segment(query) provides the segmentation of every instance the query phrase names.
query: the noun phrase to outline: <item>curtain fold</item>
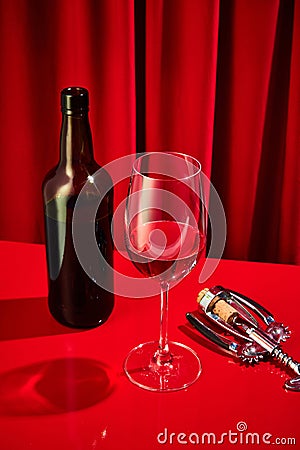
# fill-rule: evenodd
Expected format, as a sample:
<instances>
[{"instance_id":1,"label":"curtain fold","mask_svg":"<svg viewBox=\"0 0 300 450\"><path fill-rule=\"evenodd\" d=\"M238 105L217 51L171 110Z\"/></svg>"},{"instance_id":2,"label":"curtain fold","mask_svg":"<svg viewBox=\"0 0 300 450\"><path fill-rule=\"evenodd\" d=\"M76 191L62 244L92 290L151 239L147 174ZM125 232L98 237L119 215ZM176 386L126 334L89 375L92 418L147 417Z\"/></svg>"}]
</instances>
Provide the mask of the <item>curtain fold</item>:
<instances>
[{"instance_id":1,"label":"curtain fold","mask_svg":"<svg viewBox=\"0 0 300 450\"><path fill-rule=\"evenodd\" d=\"M206 1L190 0L186 2L179 0L159 0L147 2L146 19L146 149L151 151L176 149L190 154L200 159L204 171L209 177L211 169L215 95L219 1Z\"/></svg>"},{"instance_id":2,"label":"curtain fold","mask_svg":"<svg viewBox=\"0 0 300 450\"><path fill-rule=\"evenodd\" d=\"M0 0L0 76L1 92L0 127L1 169L0 238L8 240L44 242L44 234L41 183L47 171L57 163L59 156L60 108L60 90L66 86L81 85L88 88L90 93L90 117L93 136L95 158L102 165L116 158L135 151L135 83L134 60L134 2L130 0L99 0L13 0L8 2Z\"/></svg>"},{"instance_id":3,"label":"curtain fold","mask_svg":"<svg viewBox=\"0 0 300 450\"><path fill-rule=\"evenodd\" d=\"M271 74L279 4L279 1L262 2L258 0L251 2L243 0L224 2L220 14L221 18L219 40L218 78L215 127L214 134L214 155L212 180L221 196L228 219L228 237L225 255L228 256L228 252L238 259L247 259L252 232L260 170L264 150L263 145ZM272 180L264 179L266 187Z\"/></svg>"},{"instance_id":4,"label":"curtain fold","mask_svg":"<svg viewBox=\"0 0 300 450\"><path fill-rule=\"evenodd\" d=\"M287 119L286 135L283 173L282 192L280 206L281 215L280 218L278 259L284 261L300 264L300 126L300 75L300 2L296 0L295 3L292 39L292 47L290 69L290 77L288 98Z\"/></svg>"},{"instance_id":5,"label":"curtain fold","mask_svg":"<svg viewBox=\"0 0 300 450\"><path fill-rule=\"evenodd\" d=\"M268 94L265 113L260 165L258 172L258 181L256 191L255 206L252 221L252 234L249 246L250 258L256 259L260 258L280 261L279 236L282 212L279 206L281 202L284 179L284 163L286 148L286 139L288 112L291 55L292 49L293 15L293 2L289 1L279 5L276 26L276 34L274 38L274 45L270 78L268 85Z\"/></svg>"},{"instance_id":6,"label":"curtain fold","mask_svg":"<svg viewBox=\"0 0 300 450\"><path fill-rule=\"evenodd\" d=\"M218 191L224 206L228 224L228 235L224 257L300 264L300 163L299 159L300 87L300 0L22 0L0 0L0 72L1 94L0 123L0 239L39 242L44 242L41 185L44 174L58 161L60 120L59 91L66 86L83 85L90 90L91 118L95 157L102 165L118 157L141 150L151 151L174 150L189 153L201 160L204 173L210 177Z\"/></svg>"}]
</instances>

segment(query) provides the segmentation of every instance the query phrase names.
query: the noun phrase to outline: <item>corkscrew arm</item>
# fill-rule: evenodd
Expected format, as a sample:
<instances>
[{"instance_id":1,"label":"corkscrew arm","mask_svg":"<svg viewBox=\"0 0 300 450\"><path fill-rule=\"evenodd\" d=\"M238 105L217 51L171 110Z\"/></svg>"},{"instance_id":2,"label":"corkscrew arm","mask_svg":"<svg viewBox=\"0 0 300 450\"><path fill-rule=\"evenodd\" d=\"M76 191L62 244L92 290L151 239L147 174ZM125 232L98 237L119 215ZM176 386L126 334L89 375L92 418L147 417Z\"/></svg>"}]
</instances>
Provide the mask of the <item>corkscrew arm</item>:
<instances>
[{"instance_id":1,"label":"corkscrew arm","mask_svg":"<svg viewBox=\"0 0 300 450\"><path fill-rule=\"evenodd\" d=\"M209 289L207 287L198 294L197 302L207 318L220 328L233 336L235 340L229 339L216 332L210 327L205 324L197 317L191 313L186 314L188 321L204 336L220 348L245 362L252 364L257 363L264 358L270 357L278 361L279 364L286 367L298 376L285 382L284 388L295 391L300 391L300 363L296 361L290 356L283 352L280 344L290 337L290 331L282 323L276 322L272 314L260 304L238 292L223 288L222 286L215 286ZM267 325L266 330L262 327L252 313L255 313L257 317Z\"/></svg>"}]
</instances>

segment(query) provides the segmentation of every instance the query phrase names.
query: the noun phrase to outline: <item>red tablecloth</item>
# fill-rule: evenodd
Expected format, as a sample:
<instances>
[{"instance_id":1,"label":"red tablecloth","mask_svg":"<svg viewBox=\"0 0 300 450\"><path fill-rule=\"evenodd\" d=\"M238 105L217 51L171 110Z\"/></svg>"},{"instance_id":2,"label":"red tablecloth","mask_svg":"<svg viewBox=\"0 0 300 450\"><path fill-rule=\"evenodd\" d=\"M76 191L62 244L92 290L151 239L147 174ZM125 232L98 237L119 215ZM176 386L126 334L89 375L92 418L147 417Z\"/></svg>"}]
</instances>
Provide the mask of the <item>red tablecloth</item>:
<instances>
[{"instance_id":1,"label":"red tablecloth","mask_svg":"<svg viewBox=\"0 0 300 450\"><path fill-rule=\"evenodd\" d=\"M284 447L300 448L299 410L300 404L300 393L286 392L282 386L288 375L273 363L264 362L253 368L234 362L232 358L205 346L200 335L187 333L185 312L196 309L195 298L202 286L198 284L199 267L170 292L170 309L169 332L170 338L189 345L200 355L203 371L198 381L186 390L173 393L159 394L146 391L131 384L123 373L122 366L125 356L134 345L157 338L159 325L159 298L141 299L116 298L116 305L110 320L99 328L87 331L79 331L66 328L55 322L48 312L45 255L44 246L2 242L0 246L1 261L0 306L0 450L73 450L122 449L139 450L188 447L213 448L219 445L224 449L265 446L272 444ZM220 284L241 292L259 301L292 330L292 337L283 348L296 358L300 359L300 335L298 297L300 268L294 266L228 261L222 261L206 285Z\"/></svg>"}]
</instances>

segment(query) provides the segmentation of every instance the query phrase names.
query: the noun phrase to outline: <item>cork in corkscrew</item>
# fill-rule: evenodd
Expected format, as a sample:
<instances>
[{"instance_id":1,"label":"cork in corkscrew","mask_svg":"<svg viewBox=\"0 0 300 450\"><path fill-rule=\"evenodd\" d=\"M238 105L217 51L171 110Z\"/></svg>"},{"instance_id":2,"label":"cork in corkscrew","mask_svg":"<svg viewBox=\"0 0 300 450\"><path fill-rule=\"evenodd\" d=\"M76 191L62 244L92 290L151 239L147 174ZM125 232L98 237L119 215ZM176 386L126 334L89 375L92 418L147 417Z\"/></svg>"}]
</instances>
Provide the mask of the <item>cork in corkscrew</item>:
<instances>
[{"instance_id":1,"label":"cork in corkscrew","mask_svg":"<svg viewBox=\"0 0 300 450\"><path fill-rule=\"evenodd\" d=\"M218 295L214 295L213 297L209 296L210 291L208 288L204 288L204 289L200 291L197 297L197 301L200 306L207 312L211 312L219 317L227 323L231 323L238 315L238 311L228 303L224 299Z\"/></svg>"}]
</instances>

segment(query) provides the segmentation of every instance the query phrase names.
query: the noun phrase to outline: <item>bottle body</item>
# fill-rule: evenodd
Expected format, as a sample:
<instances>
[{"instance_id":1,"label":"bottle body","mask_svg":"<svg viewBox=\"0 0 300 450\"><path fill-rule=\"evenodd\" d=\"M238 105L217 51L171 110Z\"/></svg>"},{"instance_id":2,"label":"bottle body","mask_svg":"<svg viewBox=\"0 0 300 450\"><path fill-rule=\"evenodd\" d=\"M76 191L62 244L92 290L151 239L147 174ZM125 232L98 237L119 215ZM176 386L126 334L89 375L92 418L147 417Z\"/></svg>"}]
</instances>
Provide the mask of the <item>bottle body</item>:
<instances>
[{"instance_id":1,"label":"bottle body","mask_svg":"<svg viewBox=\"0 0 300 450\"><path fill-rule=\"evenodd\" d=\"M107 320L113 310L114 302L112 271L105 273L108 278L106 285L110 287L109 291L98 285L90 275L86 273L77 256L73 240L72 227L74 210L77 199L84 185L100 167L93 158L92 142L86 107L79 111L71 104L70 110L63 110L61 137L61 154L59 164L46 175L43 184L44 209L49 292L48 297L49 310L55 319L64 325L80 328L87 328L99 326ZM113 190L110 176L106 174L107 179L105 189L109 183L111 187L104 196L98 207L94 223L95 236L99 250L109 265L113 267L113 247L111 233L111 223L113 208ZM91 183L91 188L86 195L86 199L81 203L83 208L93 208L98 202L101 186L95 189ZM76 91L69 91L76 88L69 88L67 95L78 95ZM81 217L89 216L82 211ZM62 106L64 101L62 92Z\"/></svg>"}]
</instances>

